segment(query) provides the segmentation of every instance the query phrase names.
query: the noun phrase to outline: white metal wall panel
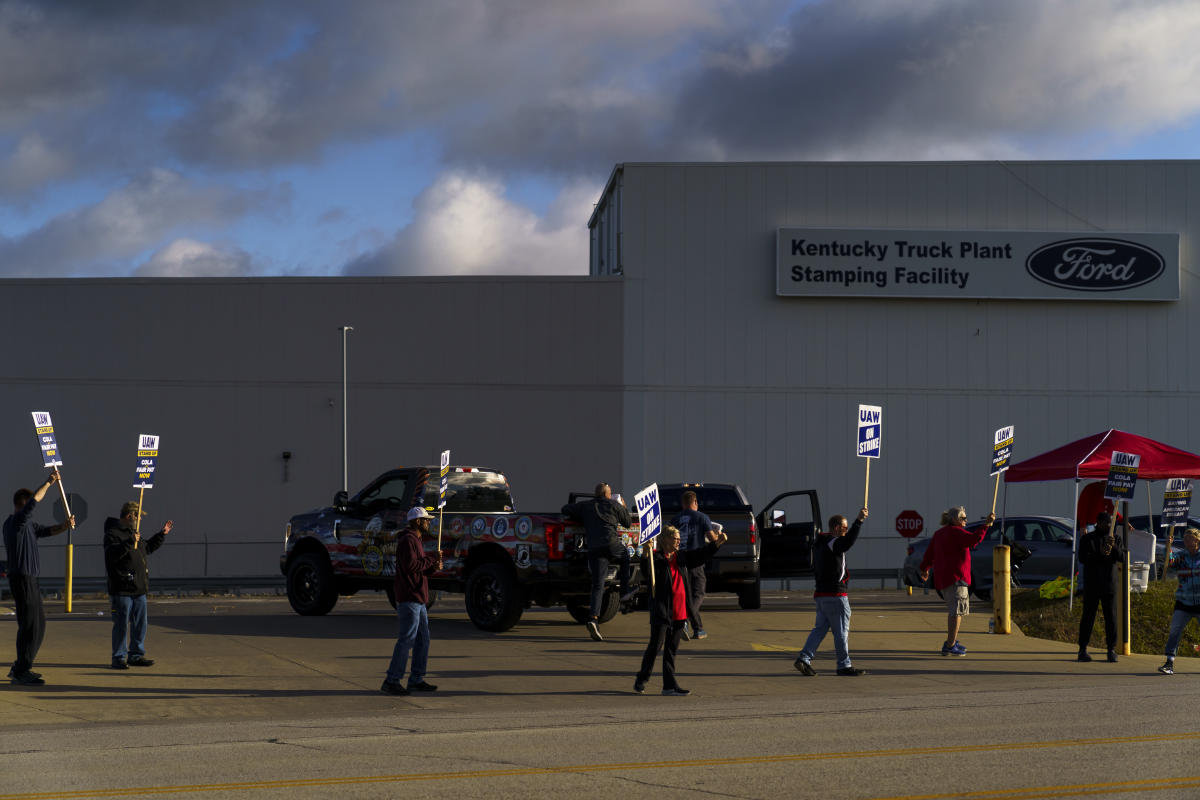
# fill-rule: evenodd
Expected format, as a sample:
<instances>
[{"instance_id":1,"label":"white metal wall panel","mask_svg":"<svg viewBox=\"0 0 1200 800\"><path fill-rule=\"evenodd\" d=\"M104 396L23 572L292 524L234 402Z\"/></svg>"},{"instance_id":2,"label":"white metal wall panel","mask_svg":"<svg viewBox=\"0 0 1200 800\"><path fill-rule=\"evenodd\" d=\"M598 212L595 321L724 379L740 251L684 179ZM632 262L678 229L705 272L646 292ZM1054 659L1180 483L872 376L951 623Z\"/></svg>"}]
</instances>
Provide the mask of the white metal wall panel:
<instances>
[{"instance_id":1,"label":"white metal wall panel","mask_svg":"<svg viewBox=\"0 0 1200 800\"><path fill-rule=\"evenodd\" d=\"M853 511L861 501L863 464L851 450L854 410L861 401L885 406L884 458L871 466L872 542L851 559L860 566L897 566L905 543L893 532L894 518L903 508L919 509L931 531L942 508L959 502L980 513L991 503L992 485L986 470L992 428L1015 423L1017 460L1107 427L1125 428L1200 451L1200 428L1186 416L1200 380L1191 342L1197 338L1195 242L1200 226L1200 165L1193 162L832 164L623 165L626 241L626 308L632 319L626 344L625 483L637 487L654 480L724 480L740 482L758 505L784 489L814 487L821 490L825 514ZM1179 232L1181 236L1182 300L1171 303L1010 301L895 301L777 298L773 292L775 230L784 226ZM1068 485L1029 484L1010 487L1009 510L1070 514ZM646 310L668 308L680 300L718 312L728 325L661 324ZM669 358L682 336L690 351L684 360ZM635 424L634 408L644 410L643 425Z\"/></svg>"}]
</instances>

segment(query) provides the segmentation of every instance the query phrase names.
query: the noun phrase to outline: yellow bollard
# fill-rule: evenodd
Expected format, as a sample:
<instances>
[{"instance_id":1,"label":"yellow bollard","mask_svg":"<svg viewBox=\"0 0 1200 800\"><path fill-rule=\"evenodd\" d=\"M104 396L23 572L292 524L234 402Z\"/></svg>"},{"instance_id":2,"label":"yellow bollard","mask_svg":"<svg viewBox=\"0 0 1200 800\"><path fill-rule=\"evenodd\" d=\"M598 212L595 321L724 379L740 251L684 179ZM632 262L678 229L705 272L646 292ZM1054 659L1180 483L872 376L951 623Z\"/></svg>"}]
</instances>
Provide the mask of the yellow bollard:
<instances>
[{"instance_id":1,"label":"yellow bollard","mask_svg":"<svg viewBox=\"0 0 1200 800\"><path fill-rule=\"evenodd\" d=\"M913 588L910 584L908 587L907 585L907 592L908 596L912 596L913 592Z\"/></svg>"},{"instance_id":2,"label":"yellow bollard","mask_svg":"<svg viewBox=\"0 0 1200 800\"><path fill-rule=\"evenodd\" d=\"M72 613L72 594L73 572L73 544L68 542L66 546L66 563L64 593L65 605L65 613Z\"/></svg>"},{"instance_id":3,"label":"yellow bollard","mask_svg":"<svg viewBox=\"0 0 1200 800\"><path fill-rule=\"evenodd\" d=\"M993 602L994 634L1011 634L1011 583L1010 548L1005 545L999 545L994 548L993 555L993 583L992 592Z\"/></svg>"}]
</instances>

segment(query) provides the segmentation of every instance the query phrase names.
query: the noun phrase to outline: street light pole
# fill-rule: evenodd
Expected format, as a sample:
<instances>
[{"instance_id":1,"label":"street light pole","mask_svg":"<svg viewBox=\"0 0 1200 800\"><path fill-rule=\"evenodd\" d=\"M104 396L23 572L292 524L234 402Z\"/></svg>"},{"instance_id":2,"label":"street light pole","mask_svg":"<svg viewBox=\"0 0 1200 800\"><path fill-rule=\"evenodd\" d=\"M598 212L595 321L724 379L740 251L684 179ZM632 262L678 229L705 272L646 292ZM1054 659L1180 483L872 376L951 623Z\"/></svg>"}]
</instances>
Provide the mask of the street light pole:
<instances>
[{"instance_id":1,"label":"street light pole","mask_svg":"<svg viewBox=\"0 0 1200 800\"><path fill-rule=\"evenodd\" d=\"M348 493L348 457L347 434L347 419L348 415L347 402L347 379L348 375L347 362L347 333L355 329L351 326L343 325L339 329L342 333L342 364L343 368L342 383L342 444L343 466L343 491Z\"/></svg>"}]
</instances>

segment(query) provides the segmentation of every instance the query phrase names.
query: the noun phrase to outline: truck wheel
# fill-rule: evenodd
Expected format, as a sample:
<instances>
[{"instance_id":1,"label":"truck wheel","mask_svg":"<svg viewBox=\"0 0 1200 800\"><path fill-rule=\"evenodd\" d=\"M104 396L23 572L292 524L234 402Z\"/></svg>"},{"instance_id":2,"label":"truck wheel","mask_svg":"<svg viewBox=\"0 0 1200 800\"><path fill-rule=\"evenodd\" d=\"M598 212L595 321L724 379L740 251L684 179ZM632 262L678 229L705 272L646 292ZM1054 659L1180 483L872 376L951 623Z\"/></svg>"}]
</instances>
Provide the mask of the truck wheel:
<instances>
[{"instance_id":1,"label":"truck wheel","mask_svg":"<svg viewBox=\"0 0 1200 800\"><path fill-rule=\"evenodd\" d=\"M611 621L618 613L620 609L619 591L615 590L607 590L604 595L598 621L601 624Z\"/></svg>"},{"instance_id":2,"label":"truck wheel","mask_svg":"<svg viewBox=\"0 0 1200 800\"><path fill-rule=\"evenodd\" d=\"M287 580L288 601L299 615L312 616L324 615L331 611L339 598L333 575L327 558L318 553L304 553L296 558L288 571Z\"/></svg>"},{"instance_id":3,"label":"truck wheel","mask_svg":"<svg viewBox=\"0 0 1200 800\"><path fill-rule=\"evenodd\" d=\"M569 615L577 622L584 625L590 618L590 600L584 600L582 603L576 600L567 600L566 604Z\"/></svg>"},{"instance_id":4,"label":"truck wheel","mask_svg":"<svg viewBox=\"0 0 1200 800\"><path fill-rule=\"evenodd\" d=\"M738 591L738 599L740 608L747 610L755 610L761 608L761 580L756 580L753 584L742 586Z\"/></svg>"},{"instance_id":5,"label":"truck wheel","mask_svg":"<svg viewBox=\"0 0 1200 800\"><path fill-rule=\"evenodd\" d=\"M513 627L519 620L523 611L524 599L511 568L506 565L493 562L482 564L471 572L465 587L465 605L471 621L480 629L493 632L503 632Z\"/></svg>"}]
</instances>

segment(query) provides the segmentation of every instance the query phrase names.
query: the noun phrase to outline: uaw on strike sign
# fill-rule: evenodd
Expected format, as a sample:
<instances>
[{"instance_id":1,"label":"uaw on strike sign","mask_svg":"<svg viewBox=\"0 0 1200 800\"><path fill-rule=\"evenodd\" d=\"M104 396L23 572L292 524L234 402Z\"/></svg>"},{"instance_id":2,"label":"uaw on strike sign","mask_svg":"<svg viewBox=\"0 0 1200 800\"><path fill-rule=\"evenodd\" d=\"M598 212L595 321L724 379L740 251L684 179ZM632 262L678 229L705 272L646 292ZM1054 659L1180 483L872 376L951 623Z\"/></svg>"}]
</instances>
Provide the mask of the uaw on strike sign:
<instances>
[{"instance_id":1,"label":"uaw on strike sign","mask_svg":"<svg viewBox=\"0 0 1200 800\"><path fill-rule=\"evenodd\" d=\"M881 422L882 410L881 406L859 405L858 419L857 456L868 458L879 458L881 453Z\"/></svg>"},{"instance_id":2,"label":"uaw on strike sign","mask_svg":"<svg viewBox=\"0 0 1200 800\"><path fill-rule=\"evenodd\" d=\"M154 476L159 450L159 435L139 434L138 440L136 474L134 488L146 489L153 488Z\"/></svg>"}]
</instances>

